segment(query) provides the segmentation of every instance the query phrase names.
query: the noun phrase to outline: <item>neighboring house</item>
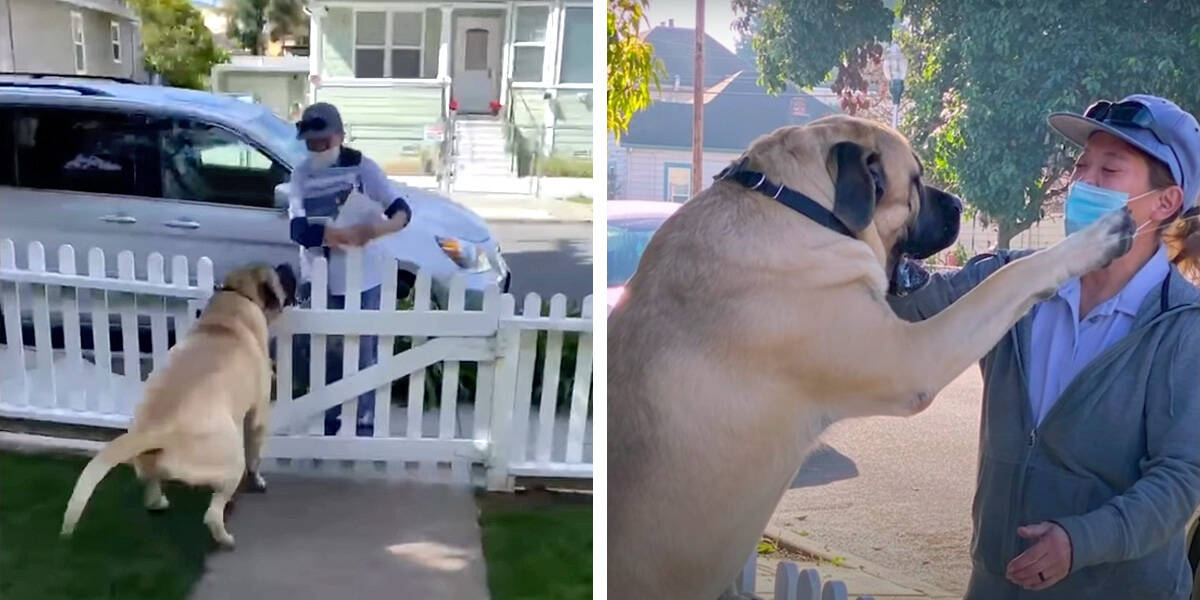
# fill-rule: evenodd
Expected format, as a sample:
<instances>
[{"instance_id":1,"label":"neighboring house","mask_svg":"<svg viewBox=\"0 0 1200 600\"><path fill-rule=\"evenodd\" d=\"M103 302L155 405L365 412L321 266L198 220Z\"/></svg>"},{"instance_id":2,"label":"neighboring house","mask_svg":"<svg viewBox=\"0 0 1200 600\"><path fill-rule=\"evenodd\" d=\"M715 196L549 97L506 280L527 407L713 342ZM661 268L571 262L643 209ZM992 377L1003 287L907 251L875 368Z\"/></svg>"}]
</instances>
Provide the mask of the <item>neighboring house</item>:
<instances>
[{"instance_id":1,"label":"neighboring house","mask_svg":"<svg viewBox=\"0 0 1200 600\"><path fill-rule=\"evenodd\" d=\"M118 77L141 81L147 80L142 58L139 20L133 10L120 0L0 0L0 71Z\"/></svg>"},{"instance_id":2,"label":"neighboring house","mask_svg":"<svg viewBox=\"0 0 1200 600\"><path fill-rule=\"evenodd\" d=\"M300 110L307 104L309 61L308 57L286 56L263 56L233 55L230 62L213 66L210 79L213 93L249 95L254 101L265 105L282 118L289 121L298 119Z\"/></svg>"},{"instance_id":3,"label":"neighboring house","mask_svg":"<svg viewBox=\"0 0 1200 600\"><path fill-rule=\"evenodd\" d=\"M632 118L628 131L617 144L609 140L609 171L616 190L609 195L612 199L685 201L692 197L691 180L694 60L695 30L667 25L654 28L645 38L665 67L660 90L652 91L653 103ZM783 126L804 124L814 119L839 112L816 97L790 86L778 96L770 95L756 83L758 75L753 66L743 61L714 39L706 35L705 48L703 166L702 180L705 186L758 137Z\"/></svg>"},{"instance_id":4,"label":"neighboring house","mask_svg":"<svg viewBox=\"0 0 1200 600\"><path fill-rule=\"evenodd\" d=\"M442 2L393 0L313 0L310 4L310 100L331 102L340 108L351 143L379 160L391 174L405 174L417 160L429 170L428 153L438 151L441 135L454 112L455 186L474 176L490 178L529 174L535 156L591 162L593 97L592 8L591 0L450 0Z\"/></svg>"}]
</instances>

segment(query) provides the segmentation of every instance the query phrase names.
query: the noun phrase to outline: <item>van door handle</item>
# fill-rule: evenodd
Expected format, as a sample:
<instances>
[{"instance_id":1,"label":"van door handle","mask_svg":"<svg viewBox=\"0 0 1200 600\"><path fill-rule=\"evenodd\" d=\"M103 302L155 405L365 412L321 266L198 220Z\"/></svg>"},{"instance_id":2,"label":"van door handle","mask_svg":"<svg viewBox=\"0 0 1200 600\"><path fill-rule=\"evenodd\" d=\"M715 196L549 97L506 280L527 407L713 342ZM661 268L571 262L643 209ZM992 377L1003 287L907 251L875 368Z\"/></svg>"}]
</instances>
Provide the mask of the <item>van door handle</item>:
<instances>
[{"instance_id":1,"label":"van door handle","mask_svg":"<svg viewBox=\"0 0 1200 600\"><path fill-rule=\"evenodd\" d=\"M198 229L201 225L197 222L192 220L180 219L164 222L165 226L174 228L189 229Z\"/></svg>"},{"instance_id":2,"label":"van door handle","mask_svg":"<svg viewBox=\"0 0 1200 600\"><path fill-rule=\"evenodd\" d=\"M137 219L134 217L126 215L111 214L101 217L100 220L110 223L125 224L133 224L137 223Z\"/></svg>"}]
</instances>

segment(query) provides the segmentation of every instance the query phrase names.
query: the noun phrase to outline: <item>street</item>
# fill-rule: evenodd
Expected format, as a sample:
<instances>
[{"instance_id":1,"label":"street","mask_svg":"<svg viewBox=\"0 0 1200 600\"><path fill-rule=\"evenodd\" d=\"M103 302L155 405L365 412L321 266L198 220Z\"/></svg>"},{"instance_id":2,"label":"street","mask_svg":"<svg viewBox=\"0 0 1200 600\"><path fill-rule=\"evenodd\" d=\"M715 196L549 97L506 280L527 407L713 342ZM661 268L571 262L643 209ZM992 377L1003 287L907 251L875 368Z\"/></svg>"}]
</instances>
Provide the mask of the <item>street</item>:
<instances>
[{"instance_id":1,"label":"street","mask_svg":"<svg viewBox=\"0 0 1200 600\"><path fill-rule=\"evenodd\" d=\"M547 300L555 293L564 293L569 300L579 301L592 292L592 223L563 222L533 223L495 221L489 223L498 238L504 256L512 273L512 292L517 300L517 307L521 306L524 296L531 291L537 293Z\"/></svg>"},{"instance_id":2,"label":"street","mask_svg":"<svg viewBox=\"0 0 1200 600\"><path fill-rule=\"evenodd\" d=\"M772 524L958 594L963 594L970 571L970 511L974 488L982 385L978 367L972 366L937 396L929 410L910 418L879 417L841 422L833 426L822 438L823 445L811 456L774 513Z\"/></svg>"}]
</instances>

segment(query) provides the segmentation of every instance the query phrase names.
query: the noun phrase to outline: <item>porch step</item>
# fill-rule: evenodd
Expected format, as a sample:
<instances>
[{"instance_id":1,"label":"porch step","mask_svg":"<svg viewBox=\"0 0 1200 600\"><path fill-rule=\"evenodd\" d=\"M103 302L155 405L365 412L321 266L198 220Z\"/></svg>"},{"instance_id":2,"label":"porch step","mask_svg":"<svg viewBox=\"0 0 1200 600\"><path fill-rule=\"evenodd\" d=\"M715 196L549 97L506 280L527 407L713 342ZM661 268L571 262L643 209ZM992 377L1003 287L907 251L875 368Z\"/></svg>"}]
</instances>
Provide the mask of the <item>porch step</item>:
<instances>
[{"instance_id":1,"label":"porch step","mask_svg":"<svg viewBox=\"0 0 1200 600\"><path fill-rule=\"evenodd\" d=\"M511 158L507 150L507 144L503 122L494 118L466 118L455 121L455 132L458 153L455 162L456 179L460 180L464 177L482 177L487 178L512 175L513 169Z\"/></svg>"}]
</instances>

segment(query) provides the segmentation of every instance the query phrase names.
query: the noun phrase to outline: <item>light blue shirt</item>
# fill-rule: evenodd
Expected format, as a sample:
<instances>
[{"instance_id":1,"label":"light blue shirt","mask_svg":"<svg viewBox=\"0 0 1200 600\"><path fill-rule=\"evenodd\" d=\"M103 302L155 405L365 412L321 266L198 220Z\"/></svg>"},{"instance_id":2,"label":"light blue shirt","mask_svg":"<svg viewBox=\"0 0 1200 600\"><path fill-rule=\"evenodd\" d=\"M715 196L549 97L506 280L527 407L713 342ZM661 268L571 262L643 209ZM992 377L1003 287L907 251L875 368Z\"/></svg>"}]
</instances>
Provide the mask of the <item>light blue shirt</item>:
<instances>
[{"instance_id":1,"label":"light blue shirt","mask_svg":"<svg viewBox=\"0 0 1200 600\"><path fill-rule=\"evenodd\" d=\"M1038 426L1066 388L1081 370L1106 349L1130 332L1137 312L1148 293L1161 284L1171 270L1165 247L1161 247L1140 269L1118 294L1097 306L1082 320L1079 315L1081 286L1078 278L1071 279L1061 287L1055 296L1038 304L1034 308L1028 367L1028 385L1034 423Z\"/></svg>"}]
</instances>

